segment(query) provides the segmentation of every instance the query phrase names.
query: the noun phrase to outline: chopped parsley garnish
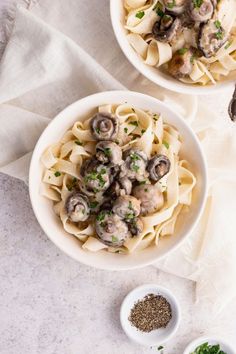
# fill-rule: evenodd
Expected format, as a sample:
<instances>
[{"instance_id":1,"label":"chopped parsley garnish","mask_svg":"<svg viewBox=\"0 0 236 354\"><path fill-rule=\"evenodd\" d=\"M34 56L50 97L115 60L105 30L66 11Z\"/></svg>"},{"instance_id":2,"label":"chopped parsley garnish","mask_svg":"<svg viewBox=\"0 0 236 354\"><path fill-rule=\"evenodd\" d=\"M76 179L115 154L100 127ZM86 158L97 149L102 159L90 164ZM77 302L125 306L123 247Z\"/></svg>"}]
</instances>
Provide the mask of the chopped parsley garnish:
<instances>
[{"instance_id":1,"label":"chopped parsley garnish","mask_svg":"<svg viewBox=\"0 0 236 354\"><path fill-rule=\"evenodd\" d=\"M148 189L146 188L143 190L146 192L148 192Z\"/></svg>"},{"instance_id":2,"label":"chopped parsley garnish","mask_svg":"<svg viewBox=\"0 0 236 354\"><path fill-rule=\"evenodd\" d=\"M100 172L102 175L105 174L106 174L106 169L104 168L102 168Z\"/></svg>"},{"instance_id":3,"label":"chopped parsley garnish","mask_svg":"<svg viewBox=\"0 0 236 354\"><path fill-rule=\"evenodd\" d=\"M195 59L195 56L193 54L190 59L190 63L193 64Z\"/></svg>"},{"instance_id":4,"label":"chopped parsley garnish","mask_svg":"<svg viewBox=\"0 0 236 354\"><path fill-rule=\"evenodd\" d=\"M182 48L180 49L176 52L180 55L184 55L188 50L187 48Z\"/></svg>"},{"instance_id":5,"label":"chopped parsley garnish","mask_svg":"<svg viewBox=\"0 0 236 354\"><path fill-rule=\"evenodd\" d=\"M92 203L91 201L89 205L91 209L93 209L97 207L99 203L97 201L93 201Z\"/></svg>"},{"instance_id":6,"label":"chopped parsley garnish","mask_svg":"<svg viewBox=\"0 0 236 354\"><path fill-rule=\"evenodd\" d=\"M61 173L58 171L57 171L53 174L57 177L61 176Z\"/></svg>"},{"instance_id":7,"label":"chopped parsley garnish","mask_svg":"<svg viewBox=\"0 0 236 354\"><path fill-rule=\"evenodd\" d=\"M104 148L103 151L105 156L107 156L107 157L111 156L111 148Z\"/></svg>"},{"instance_id":8,"label":"chopped parsley garnish","mask_svg":"<svg viewBox=\"0 0 236 354\"><path fill-rule=\"evenodd\" d=\"M159 2L158 1L156 5L153 9L157 14L158 16L162 17L164 16L163 5Z\"/></svg>"},{"instance_id":9,"label":"chopped parsley garnish","mask_svg":"<svg viewBox=\"0 0 236 354\"><path fill-rule=\"evenodd\" d=\"M131 169L135 172L139 172L138 171L140 167L138 165L134 164Z\"/></svg>"},{"instance_id":10,"label":"chopped parsley garnish","mask_svg":"<svg viewBox=\"0 0 236 354\"><path fill-rule=\"evenodd\" d=\"M77 178L74 177L72 181L68 186L67 184L67 189L70 191L73 189L77 182Z\"/></svg>"},{"instance_id":11,"label":"chopped parsley garnish","mask_svg":"<svg viewBox=\"0 0 236 354\"><path fill-rule=\"evenodd\" d=\"M100 133L100 129L99 128L95 128L96 131L99 135Z\"/></svg>"},{"instance_id":12,"label":"chopped parsley garnish","mask_svg":"<svg viewBox=\"0 0 236 354\"><path fill-rule=\"evenodd\" d=\"M132 204L130 200L129 203L128 208L132 210L133 208L132 209Z\"/></svg>"},{"instance_id":13,"label":"chopped parsley garnish","mask_svg":"<svg viewBox=\"0 0 236 354\"><path fill-rule=\"evenodd\" d=\"M136 121L132 121L130 122L129 123L129 124L134 126L138 127L138 122Z\"/></svg>"},{"instance_id":14,"label":"chopped parsley garnish","mask_svg":"<svg viewBox=\"0 0 236 354\"><path fill-rule=\"evenodd\" d=\"M82 146L84 144L78 140L75 140L75 144L78 144L76 145Z\"/></svg>"},{"instance_id":15,"label":"chopped parsley garnish","mask_svg":"<svg viewBox=\"0 0 236 354\"><path fill-rule=\"evenodd\" d=\"M172 0L172 2L168 2L166 5L166 7L172 9L176 4L175 0Z\"/></svg>"},{"instance_id":16,"label":"chopped parsley garnish","mask_svg":"<svg viewBox=\"0 0 236 354\"><path fill-rule=\"evenodd\" d=\"M162 144L168 149L169 149L169 143L167 141L163 140Z\"/></svg>"},{"instance_id":17,"label":"chopped parsley garnish","mask_svg":"<svg viewBox=\"0 0 236 354\"><path fill-rule=\"evenodd\" d=\"M127 135L128 131L128 128L126 127L125 126L124 131Z\"/></svg>"},{"instance_id":18,"label":"chopped parsley garnish","mask_svg":"<svg viewBox=\"0 0 236 354\"><path fill-rule=\"evenodd\" d=\"M133 108L130 109L135 113L135 109Z\"/></svg>"},{"instance_id":19,"label":"chopped parsley garnish","mask_svg":"<svg viewBox=\"0 0 236 354\"><path fill-rule=\"evenodd\" d=\"M142 19L145 14L144 11L140 11L136 13L135 17L140 18L138 19Z\"/></svg>"},{"instance_id":20,"label":"chopped parsley garnish","mask_svg":"<svg viewBox=\"0 0 236 354\"><path fill-rule=\"evenodd\" d=\"M144 129L143 129L141 130L141 134L143 134L147 131Z\"/></svg>"},{"instance_id":21,"label":"chopped parsley garnish","mask_svg":"<svg viewBox=\"0 0 236 354\"><path fill-rule=\"evenodd\" d=\"M118 238L116 236L112 235L111 239L112 237L112 242L118 242Z\"/></svg>"},{"instance_id":22,"label":"chopped parsley garnish","mask_svg":"<svg viewBox=\"0 0 236 354\"><path fill-rule=\"evenodd\" d=\"M146 182L144 179L144 181L140 181L139 184L139 185L143 185L147 183Z\"/></svg>"},{"instance_id":23,"label":"chopped parsley garnish","mask_svg":"<svg viewBox=\"0 0 236 354\"><path fill-rule=\"evenodd\" d=\"M130 156L131 161L134 162L140 160L140 157L135 153L131 153Z\"/></svg>"},{"instance_id":24,"label":"chopped parsley garnish","mask_svg":"<svg viewBox=\"0 0 236 354\"><path fill-rule=\"evenodd\" d=\"M156 349L159 351L165 348L162 346L160 346Z\"/></svg>"},{"instance_id":25,"label":"chopped parsley garnish","mask_svg":"<svg viewBox=\"0 0 236 354\"><path fill-rule=\"evenodd\" d=\"M214 23L216 28L219 29L221 26L221 22L218 20L217 19Z\"/></svg>"},{"instance_id":26,"label":"chopped parsley garnish","mask_svg":"<svg viewBox=\"0 0 236 354\"><path fill-rule=\"evenodd\" d=\"M101 212L97 215L96 220L100 222L101 222L105 219L105 215L106 215L105 211L99 211Z\"/></svg>"},{"instance_id":27,"label":"chopped parsley garnish","mask_svg":"<svg viewBox=\"0 0 236 354\"><path fill-rule=\"evenodd\" d=\"M215 33L215 37L220 40L221 39L223 39L223 35L224 35L222 30L219 30L219 31Z\"/></svg>"},{"instance_id":28,"label":"chopped parsley garnish","mask_svg":"<svg viewBox=\"0 0 236 354\"><path fill-rule=\"evenodd\" d=\"M203 2L203 0L193 0L194 7L196 8L200 8Z\"/></svg>"},{"instance_id":29,"label":"chopped parsley garnish","mask_svg":"<svg viewBox=\"0 0 236 354\"><path fill-rule=\"evenodd\" d=\"M225 45L224 49L227 50L231 45L233 41L232 40L230 41Z\"/></svg>"},{"instance_id":30,"label":"chopped parsley garnish","mask_svg":"<svg viewBox=\"0 0 236 354\"><path fill-rule=\"evenodd\" d=\"M85 182L94 181L92 180L97 180L99 181L99 185L100 187L104 187L104 186L106 182L103 178L102 175L106 174L106 170L104 167L100 172L96 171L93 171L87 174L84 179L85 179Z\"/></svg>"},{"instance_id":31,"label":"chopped parsley garnish","mask_svg":"<svg viewBox=\"0 0 236 354\"><path fill-rule=\"evenodd\" d=\"M227 354L223 351L222 351L219 344L215 345L209 345L208 342L206 342L196 348L191 354Z\"/></svg>"},{"instance_id":32,"label":"chopped parsley garnish","mask_svg":"<svg viewBox=\"0 0 236 354\"><path fill-rule=\"evenodd\" d=\"M125 215L125 219L128 220L132 220L134 218L134 214L132 213L126 213Z\"/></svg>"}]
</instances>

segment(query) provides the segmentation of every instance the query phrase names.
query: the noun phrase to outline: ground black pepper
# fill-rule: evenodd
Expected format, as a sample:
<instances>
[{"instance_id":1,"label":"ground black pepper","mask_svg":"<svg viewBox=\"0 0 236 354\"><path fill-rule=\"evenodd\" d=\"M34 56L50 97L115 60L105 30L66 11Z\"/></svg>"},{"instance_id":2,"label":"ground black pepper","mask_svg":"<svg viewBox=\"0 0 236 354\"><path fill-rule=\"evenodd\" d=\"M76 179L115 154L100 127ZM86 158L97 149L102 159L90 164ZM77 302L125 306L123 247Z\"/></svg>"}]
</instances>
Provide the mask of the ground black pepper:
<instances>
[{"instance_id":1,"label":"ground black pepper","mask_svg":"<svg viewBox=\"0 0 236 354\"><path fill-rule=\"evenodd\" d=\"M153 330L166 327L170 321L172 317L172 311L171 307L169 303L163 296L159 295L151 294L147 294L143 299L136 302L131 310L129 317L131 324L141 331L146 332L150 332Z\"/></svg>"}]
</instances>

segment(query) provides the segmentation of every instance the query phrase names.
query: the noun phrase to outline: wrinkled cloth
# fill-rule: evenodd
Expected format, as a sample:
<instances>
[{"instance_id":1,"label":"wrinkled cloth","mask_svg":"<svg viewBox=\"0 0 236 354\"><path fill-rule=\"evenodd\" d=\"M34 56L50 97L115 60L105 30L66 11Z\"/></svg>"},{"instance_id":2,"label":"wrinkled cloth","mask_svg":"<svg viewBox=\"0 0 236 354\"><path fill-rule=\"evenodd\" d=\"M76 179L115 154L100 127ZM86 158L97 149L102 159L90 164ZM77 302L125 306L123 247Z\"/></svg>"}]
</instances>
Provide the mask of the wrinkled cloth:
<instances>
[{"instance_id":1,"label":"wrinkled cloth","mask_svg":"<svg viewBox=\"0 0 236 354\"><path fill-rule=\"evenodd\" d=\"M236 204L236 145L235 136L236 128L218 115L213 113L194 97L171 92L155 85L138 73L125 58L117 44L112 29L109 17L109 0L94 1L87 2L81 1L45 0L36 2L28 9L18 7L14 25L0 63L0 171L23 180L27 183L29 165L32 151L38 138L51 119L66 106L80 98L96 92L115 89L128 89L149 94L167 102L173 109L179 112L194 129L200 140L207 159L209 178L209 195L204 213L198 226L189 238L176 250L155 265L160 269L196 282L196 297L199 302L207 301L215 311L220 311L236 294L236 220L235 216Z\"/></svg>"}]
</instances>

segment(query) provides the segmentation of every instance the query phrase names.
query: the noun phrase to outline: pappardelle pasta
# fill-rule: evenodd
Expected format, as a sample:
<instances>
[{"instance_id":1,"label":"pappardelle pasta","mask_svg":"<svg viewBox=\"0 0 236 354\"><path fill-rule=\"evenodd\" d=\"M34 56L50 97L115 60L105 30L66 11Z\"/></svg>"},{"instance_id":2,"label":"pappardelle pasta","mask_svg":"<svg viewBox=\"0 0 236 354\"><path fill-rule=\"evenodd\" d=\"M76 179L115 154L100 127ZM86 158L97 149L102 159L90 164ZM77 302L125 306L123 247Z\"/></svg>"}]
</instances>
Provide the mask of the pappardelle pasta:
<instances>
[{"instance_id":1,"label":"pappardelle pasta","mask_svg":"<svg viewBox=\"0 0 236 354\"><path fill-rule=\"evenodd\" d=\"M198 84L202 85L213 84L224 79L236 74L236 0L124 0L124 5L126 13L125 23L125 27L128 31L127 38L130 44L142 59L145 64L162 69L167 73L179 80L188 84Z\"/></svg>"},{"instance_id":2,"label":"pappardelle pasta","mask_svg":"<svg viewBox=\"0 0 236 354\"><path fill-rule=\"evenodd\" d=\"M44 152L41 158L44 168L41 192L44 196L53 201L54 209L61 221L65 231L77 237L82 243L83 248L90 251L98 251L104 249L108 251L128 254L135 251L143 249L151 245L158 245L159 239L163 237L174 233L176 221L183 207L187 208L191 205L192 193L196 180L187 161L180 159L181 137L176 128L166 123L160 114L154 113L140 109L125 103L119 105L115 104L98 107L97 112L91 117L76 121L71 129L67 131L59 142L52 145Z\"/></svg>"}]
</instances>

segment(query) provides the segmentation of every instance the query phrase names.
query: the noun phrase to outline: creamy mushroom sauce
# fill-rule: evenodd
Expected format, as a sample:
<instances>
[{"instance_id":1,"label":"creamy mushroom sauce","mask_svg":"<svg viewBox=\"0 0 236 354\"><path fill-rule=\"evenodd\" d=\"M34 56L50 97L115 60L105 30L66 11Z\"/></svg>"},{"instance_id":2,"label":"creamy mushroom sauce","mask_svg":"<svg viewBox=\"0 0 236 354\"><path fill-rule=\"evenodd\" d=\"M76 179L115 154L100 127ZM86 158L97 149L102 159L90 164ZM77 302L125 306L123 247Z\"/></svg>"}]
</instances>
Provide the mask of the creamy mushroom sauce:
<instances>
[{"instance_id":1,"label":"creamy mushroom sauce","mask_svg":"<svg viewBox=\"0 0 236 354\"><path fill-rule=\"evenodd\" d=\"M202 85L213 84L225 78L236 78L236 0L123 0L126 13L125 22L125 27L128 31L127 38L130 44L141 57L147 65L158 67L175 78L185 83Z\"/></svg>"},{"instance_id":2,"label":"creamy mushroom sauce","mask_svg":"<svg viewBox=\"0 0 236 354\"><path fill-rule=\"evenodd\" d=\"M196 180L187 161L180 159L181 138L178 131L172 126L165 123L161 115L125 104L100 106L92 117L82 119L78 121L67 131L59 142L47 148L42 156L41 160L45 169L44 173L41 193L53 202L55 212L59 217L66 232L75 236L81 241L83 248L92 251L106 249L111 252L129 253L146 248L150 245L157 245L161 237L173 234L177 218L183 207L188 208L191 203L192 193Z\"/></svg>"}]
</instances>

